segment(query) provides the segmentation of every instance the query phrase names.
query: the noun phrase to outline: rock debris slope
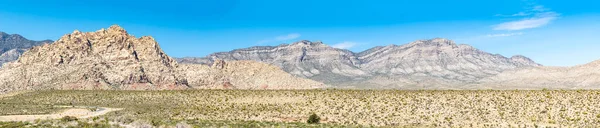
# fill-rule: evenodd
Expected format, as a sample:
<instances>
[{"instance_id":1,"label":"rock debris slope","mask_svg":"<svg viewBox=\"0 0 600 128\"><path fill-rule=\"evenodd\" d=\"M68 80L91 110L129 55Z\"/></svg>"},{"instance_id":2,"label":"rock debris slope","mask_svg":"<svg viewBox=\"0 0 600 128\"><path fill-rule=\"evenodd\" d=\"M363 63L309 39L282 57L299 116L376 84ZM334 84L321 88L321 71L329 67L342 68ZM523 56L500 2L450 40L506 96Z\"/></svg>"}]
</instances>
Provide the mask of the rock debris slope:
<instances>
[{"instance_id":1,"label":"rock debris slope","mask_svg":"<svg viewBox=\"0 0 600 128\"><path fill-rule=\"evenodd\" d=\"M354 53L350 51L331 47L319 42L302 41L291 44L285 44L273 47L254 47L226 52L215 53L203 58L181 58L177 60L182 63L190 63L209 64L215 60L221 59L226 60L255 60L275 65L292 74L335 85L341 86L356 85L355 87L378 88L404 88L408 89L415 88L456 88L467 83L475 82L483 78L496 75L506 70L528 67L535 67L540 65L523 56L515 56L508 58L498 55L487 53L467 45L458 45L450 40L438 38L429 40L420 40L404 45L392 45L375 47L359 53Z\"/></svg>"},{"instance_id":2,"label":"rock debris slope","mask_svg":"<svg viewBox=\"0 0 600 128\"><path fill-rule=\"evenodd\" d=\"M31 47L49 43L53 42L51 40L35 41L29 40L20 35L16 34L9 34L2 32L0 32L0 66L5 63L8 62L12 61L17 60L18 57Z\"/></svg>"},{"instance_id":3,"label":"rock debris slope","mask_svg":"<svg viewBox=\"0 0 600 128\"><path fill-rule=\"evenodd\" d=\"M230 87L250 88L259 84L269 85L265 89L283 89L287 87L297 87L310 88L303 86L323 85L314 81L311 85L301 83L295 86L290 86L291 83L282 84L270 81L264 82L246 83L251 81L244 80L255 78L244 74L261 73L271 73L279 77L269 77L276 81L288 81L293 82L306 81L299 78L287 77L280 77L286 75L278 74L279 69L271 68L264 70L244 70L239 72L233 68L226 68L230 70L199 68L192 70L182 70L176 61L163 52L156 41L152 37L146 36L139 38L130 35L121 27L114 25L107 29L103 29L95 32L84 32L75 31L62 37L54 43L35 47L25 52L17 61L8 63L0 70L0 92L7 92L13 90L38 89L185 89L193 87L218 87L212 85L222 85L223 81L217 78L225 78L233 82L228 83ZM209 78L213 77L216 79L206 79L202 76L194 76L192 72L214 72L218 74L206 74ZM265 65L250 63L245 65L255 65L255 69L263 69ZM199 67L192 65L186 65L182 68ZM193 84L188 83L188 79L194 79ZM203 84L195 81L204 81ZM231 62L235 64L239 62Z\"/></svg>"}]
</instances>

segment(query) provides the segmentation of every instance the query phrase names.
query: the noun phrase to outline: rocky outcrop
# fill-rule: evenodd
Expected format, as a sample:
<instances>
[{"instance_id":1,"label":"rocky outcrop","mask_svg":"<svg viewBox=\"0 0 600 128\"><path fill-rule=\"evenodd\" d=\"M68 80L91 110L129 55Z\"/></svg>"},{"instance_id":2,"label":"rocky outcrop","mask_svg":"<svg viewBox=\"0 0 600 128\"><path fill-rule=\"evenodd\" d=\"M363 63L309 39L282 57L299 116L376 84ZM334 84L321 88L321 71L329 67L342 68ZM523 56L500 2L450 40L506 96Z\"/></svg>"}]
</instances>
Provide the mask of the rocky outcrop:
<instances>
[{"instance_id":1,"label":"rocky outcrop","mask_svg":"<svg viewBox=\"0 0 600 128\"><path fill-rule=\"evenodd\" d=\"M301 41L291 44L283 44L275 47L269 46L254 47L226 52L215 53L203 58L182 58L177 60L181 63L191 63L208 64L218 59L229 60L253 60L275 65L292 74L331 84L338 87L347 86L355 88L401 88L405 89L434 88L457 88L484 78L496 75L506 70L540 66L528 58L519 55L509 58L500 55L487 53L467 45L458 45L450 40L437 38L429 40L420 40L404 45L379 46L357 53L341 49L333 48L320 42Z\"/></svg>"},{"instance_id":2,"label":"rocky outcrop","mask_svg":"<svg viewBox=\"0 0 600 128\"><path fill-rule=\"evenodd\" d=\"M177 63L163 52L152 37L145 37L137 38L129 34L122 28L118 26L111 26L110 28L97 31L84 33L76 30L72 34L68 34L62 37L54 43L35 47L25 52L17 61L5 64L1 72L0 81L3 89L11 88L14 89L170 89L187 88L186 80L178 75L176 71Z\"/></svg>"},{"instance_id":3,"label":"rocky outcrop","mask_svg":"<svg viewBox=\"0 0 600 128\"><path fill-rule=\"evenodd\" d=\"M37 41L35 41L29 40L20 35L16 34L9 34L2 32L0 32L0 66L5 63L8 62L16 60L18 57L31 47L40 45L53 42L51 40Z\"/></svg>"},{"instance_id":4,"label":"rocky outcrop","mask_svg":"<svg viewBox=\"0 0 600 128\"><path fill-rule=\"evenodd\" d=\"M146 36L139 38L130 35L121 27L114 25L107 29L102 29L95 32L83 32L75 31L62 37L54 43L34 47L27 51L16 61L7 63L0 71L0 93L16 90L57 89L123 89L127 90L208 88L257 89L306 89L324 87L322 83L294 77L275 67L260 63L247 61L233 62L217 61L212 68L204 65L180 65L173 59L163 52L156 41L152 37Z\"/></svg>"}]
</instances>

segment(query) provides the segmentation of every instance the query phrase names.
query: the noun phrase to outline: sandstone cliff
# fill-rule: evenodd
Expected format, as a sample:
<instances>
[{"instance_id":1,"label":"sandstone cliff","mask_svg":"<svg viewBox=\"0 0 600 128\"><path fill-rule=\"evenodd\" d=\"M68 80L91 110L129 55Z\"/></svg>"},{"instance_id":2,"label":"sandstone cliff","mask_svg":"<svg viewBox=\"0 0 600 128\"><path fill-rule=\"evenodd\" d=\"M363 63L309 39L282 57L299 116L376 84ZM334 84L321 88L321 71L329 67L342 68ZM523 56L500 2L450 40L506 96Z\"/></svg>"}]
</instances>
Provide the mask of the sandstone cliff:
<instances>
[{"instance_id":1,"label":"sandstone cliff","mask_svg":"<svg viewBox=\"0 0 600 128\"><path fill-rule=\"evenodd\" d=\"M187 84L185 80L177 75L176 71L177 63L163 52L152 37L145 37L137 38L128 34L125 30L118 26L111 26L110 28L97 31L84 33L76 30L72 34L68 34L51 44L47 44L33 48L25 52L16 62L12 62L5 65L0 76L0 85L6 86L2 89L12 88L13 89L167 89L186 88Z\"/></svg>"}]
</instances>

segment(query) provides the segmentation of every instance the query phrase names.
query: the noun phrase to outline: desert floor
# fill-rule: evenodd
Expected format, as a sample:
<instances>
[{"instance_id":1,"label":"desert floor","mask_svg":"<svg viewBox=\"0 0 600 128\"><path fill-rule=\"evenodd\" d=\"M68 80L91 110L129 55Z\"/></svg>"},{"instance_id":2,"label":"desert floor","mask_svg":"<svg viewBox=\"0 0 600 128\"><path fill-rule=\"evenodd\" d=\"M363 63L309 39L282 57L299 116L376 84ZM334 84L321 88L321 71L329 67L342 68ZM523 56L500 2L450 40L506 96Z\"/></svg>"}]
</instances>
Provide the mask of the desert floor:
<instances>
[{"instance_id":1,"label":"desert floor","mask_svg":"<svg viewBox=\"0 0 600 128\"><path fill-rule=\"evenodd\" d=\"M355 126L362 127L366 126L413 127L600 127L600 91L590 90L549 90L527 91L518 90L506 91L487 90L483 91L433 91L429 90L417 91L383 90L194 90L172 91L106 91L92 90L90 91L40 91L20 93L0 98L0 116L4 117L14 115L50 115L62 112L67 112L72 109L56 106L94 106L100 108L123 108L118 111L110 111L103 115L98 115L73 120L58 117L48 120L37 120L25 122L1 122L0 126L77 126L88 125L112 127L153 126L173 127L178 126L220 127L224 126L243 127L269 127L273 126L290 127L340 127ZM320 124L306 124L307 117L313 113L321 117Z\"/></svg>"}]
</instances>

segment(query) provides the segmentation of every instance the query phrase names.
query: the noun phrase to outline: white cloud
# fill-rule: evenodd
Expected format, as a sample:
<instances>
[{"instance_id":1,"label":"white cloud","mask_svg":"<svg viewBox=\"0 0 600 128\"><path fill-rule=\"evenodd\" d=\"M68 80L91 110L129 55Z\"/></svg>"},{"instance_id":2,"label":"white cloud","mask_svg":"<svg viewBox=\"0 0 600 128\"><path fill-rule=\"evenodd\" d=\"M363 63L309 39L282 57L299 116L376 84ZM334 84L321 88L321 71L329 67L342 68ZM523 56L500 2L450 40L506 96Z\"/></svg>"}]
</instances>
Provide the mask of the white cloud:
<instances>
[{"instance_id":1,"label":"white cloud","mask_svg":"<svg viewBox=\"0 0 600 128\"><path fill-rule=\"evenodd\" d=\"M331 47L342 49L348 49L353 47L359 44L354 42L349 42L348 41L344 42L331 45L333 46Z\"/></svg>"},{"instance_id":2,"label":"white cloud","mask_svg":"<svg viewBox=\"0 0 600 128\"><path fill-rule=\"evenodd\" d=\"M494 30L519 30L535 28L541 27L546 25L558 18L559 14L555 12L551 11L543 6L539 5L537 5L525 12L521 12L514 14L513 14L509 16L524 17L523 19L519 20L506 22L495 25L493 27Z\"/></svg>"},{"instance_id":3,"label":"white cloud","mask_svg":"<svg viewBox=\"0 0 600 128\"><path fill-rule=\"evenodd\" d=\"M517 13L508 15L501 14L497 14L494 16L507 17L519 17L532 15L532 13L526 12L521 12Z\"/></svg>"},{"instance_id":4,"label":"white cloud","mask_svg":"<svg viewBox=\"0 0 600 128\"><path fill-rule=\"evenodd\" d=\"M548 11L550 10L541 5L537 5L533 7L532 10L534 11L543 12Z\"/></svg>"},{"instance_id":5,"label":"white cloud","mask_svg":"<svg viewBox=\"0 0 600 128\"><path fill-rule=\"evenodd\" d=\"M521 12L518 13L510 15L513 16L527 16L531 15L531 13Z\"/></svg>"},{"instance_id":6,"label":"white cloud","mask_svg":"<svg viewBox=\"0 0 600 128\"><path fill-rule=\"evenodd\" d=\"M517 33L507 33L495 34L491 34L485 35L488 37L501 37L516 36L522 35L525 33L519 32Z\"/></svg>"},{"instance_id":7,"label":"white cloud","mask_svg":"<svg viewBox=\"0 0 600 128\"><path fill-rule=\"evenodd\" d=\"M258 41L258 44L261 44L271 42L285 41L299 38L301 35L297 33L292 33L290 34L284 35L275 37L271 39L267 39Z\"/></svg>"},{"instance_id":8,"label":"white cloud","mask_svg":"<svg viewBox=\"0 0 600 128\"><path fill-rule=\"evenodd\" d=\"M301 35L297 33L292 33L287 35L281 36L279 36L274 39L277 41L282 41L294 39L299 38Z\"/></svg>"},{"instance_id":9,"label":"white cloud","mask_svg":"<svg viewBox=\"0 0 600 128\"><path fill-rule=\"evenodd\" d=\"M534 28L540 27L544 26L548 24L553 20L557 18L555 17L540 17L542 18L537 18L523 19L523 20L507 22L499 24L494 27L494 30L520 30Z\"/></svg>"}]
</instances>

